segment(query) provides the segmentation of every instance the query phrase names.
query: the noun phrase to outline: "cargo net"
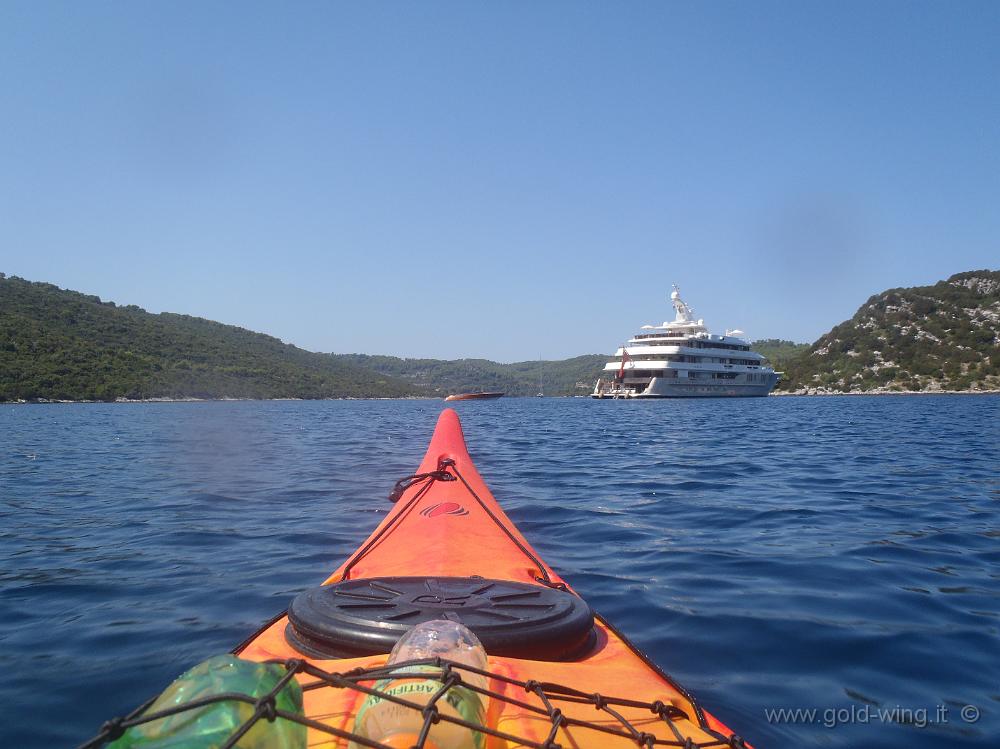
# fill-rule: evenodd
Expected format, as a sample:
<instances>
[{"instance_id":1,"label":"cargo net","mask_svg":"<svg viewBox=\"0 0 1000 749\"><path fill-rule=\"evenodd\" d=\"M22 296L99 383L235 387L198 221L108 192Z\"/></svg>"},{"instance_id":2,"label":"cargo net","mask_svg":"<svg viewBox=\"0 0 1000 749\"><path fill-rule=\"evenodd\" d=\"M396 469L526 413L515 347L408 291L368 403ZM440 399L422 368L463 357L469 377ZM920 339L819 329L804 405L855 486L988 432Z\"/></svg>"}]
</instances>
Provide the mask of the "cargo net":
<instances>
[{"instance_id":1,"label":"cargo net","mask_svg":"<svg viewBox=\"0 0 1000 749\"><path fill-rule=\"evenodd\" d=\"M422 749L433 745L432 727L444 721L484 735L475 746L544 749L571 749L587 746L681 747L685 749L708 749L714 747L751 749L739 735L722 735L707 725L702 715L691 716L676 706L660 701L648 702L584 692L555 683L519 680L439 658L402 662L375 668L360 668L344 672L325 671L309 661L294 659L268 661L283 666L287 671L271 691L258 699L241 693L220 693L154 712L145 713L152 699L125 717L106 721L98 735L81 745L78 749L97 749L122 736L128 728L224 702L235 701L252 706L253 714L218 745L219 749L240 749L242 737L262 721L293 721L325 736L309 733L308 746L393 748L376 740L276 707L276 697L297 675L304 694L323 689L351 690L390 701L418 713L423 721L412 749ZM438 708L451 688L460 685L481 695L483 702L500 701L505 712L511 708L521 717L543 728L532 738L456 717ZM407 680L435 681L441 685L426 701L413 702L364 683ZM504 693L477 686L462 673L484 676L488 684L504 686ZM600 714L590 721L578 716L590 705ZM692 728L704 737L697 741L689 735ZM412 667L434 667L434 671L412 671Z\"/></svg>"}]
</instances>

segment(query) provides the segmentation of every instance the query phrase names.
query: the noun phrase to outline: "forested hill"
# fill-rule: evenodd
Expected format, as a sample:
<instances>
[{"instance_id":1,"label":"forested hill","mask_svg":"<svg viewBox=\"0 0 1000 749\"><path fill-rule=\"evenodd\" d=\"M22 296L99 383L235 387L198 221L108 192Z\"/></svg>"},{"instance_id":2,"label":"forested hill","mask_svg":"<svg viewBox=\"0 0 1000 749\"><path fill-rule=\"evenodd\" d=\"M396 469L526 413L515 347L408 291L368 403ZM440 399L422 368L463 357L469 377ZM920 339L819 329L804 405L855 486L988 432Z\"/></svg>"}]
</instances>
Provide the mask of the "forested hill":
<instances>
[{"instance_id":1,"label":"forested hill","mask_svg":"<svg viewBox=\"0 0 1000 749\"><path fill-rule=\"evenodd\" d=\"M564 360L533 360L504 364L482 359L441 360L435 359L408 359L389 356L375 356L360 354L332 355L341 360L368 368L384 374L406 380L440 395L481 390L494 390L517 396L532 396L540 392L547 396L560 396L589 394L607 362L612 360L614 356L603 354L584 355ZM762 354L779 369L809 346L784 340L769 339L754 342L753 349Z\"/></svg>"},{"instance_id":2,"label":"forested hill","mask_svg":"<svg viewBox=\"0 0 1000 749\"><path fill-rule=\"evenodd\" d=\"M325 355L305 351L267 335L194 317L169 313L151 314L135 306L120 307L92 296L0 274L0 401L25 399L112 400L119 398L268 398L395 397L427 394L421 388Z\"/></svg>"},{"instance_id":3,"label":"forested hill","mask_svg":"<svg viewBox=\"0 0 1000 749\"><path fill-rule=\"evenodd\" d=\"M869 298L851 319L838 325L815 342L803 355L786 365L786 375L779 388L789 390L816 388L842 392L887 391L982 390L1000 388L1000 271L982 270L956 274L931 286L891 289Z\"/></svg>"},{"instance_id":4,"label":"forested hill","mask_svg":"<svg viewBox=\"0 0 1000 749\"><path fill-rule=\"evenodd\" d=\"M428 389L439 395L482 390L501 391L514 396L533 396L540 392L547 396L588 394L592 389L605 363L611 359L608 355L586 355L559 361L528 361L504 364L482 359L439 360L435 359L409 359L390 356L376 356L360 354L333 354L333 359L372 369L382 374L399 378Z\"/></svg>"},{"instance_id":5,"label":"forested hill","mask_svg":"<svg viewBox=\"0 0 1000 749\"><path fill-rule=\"evenodd\" d=\"M765 356L769 364L776 370L781 371L793 360L810 347L808 343L796 343L788 340L778 339L762 339L753 341L751 346L752 350Z\"/></svg>"},{"instance_id":6,"label":"forested hill","mask_svg":"<svg viewBox=\"0 0 1000 749\"><path fill-rule=\"evenodd\" d=\"M610 356L598 354L557 361L529 361L505 364L475 358L452 361L349 354L313 354L266 335L190 316L169 313L151 314L135 306L119 307L100 298L0 274L0 400L101 400L153 398L298 398L431 396L478 390L499 390L511 395L587 395ZM963 272L932 286L889 290L869 299L850 320L843 322L810 346L779 340L760 340L752 346L785 373L779 390L854 392L906 390L979 390L1000 388L1000 270Z\"/></svg>"}]
</instances>

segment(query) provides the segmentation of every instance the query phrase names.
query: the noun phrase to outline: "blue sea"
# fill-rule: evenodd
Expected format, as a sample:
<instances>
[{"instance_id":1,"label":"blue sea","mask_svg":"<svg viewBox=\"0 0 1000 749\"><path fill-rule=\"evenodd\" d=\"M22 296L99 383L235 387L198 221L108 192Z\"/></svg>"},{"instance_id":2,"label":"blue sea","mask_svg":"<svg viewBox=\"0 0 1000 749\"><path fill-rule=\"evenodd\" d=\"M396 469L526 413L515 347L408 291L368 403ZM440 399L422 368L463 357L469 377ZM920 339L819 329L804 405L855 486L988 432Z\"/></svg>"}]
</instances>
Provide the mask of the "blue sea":
<instances>
[{"instance_id":1,"label":"blue sea","mask_svg":"<svg viewBox=\"0 0 1000 749\"><path fill-rule=\"evenodd\" d=\"M697 696L706 707L761 749L768 747L993 747L1000 739L1000 396L856 396L640 402L534 398L458 403L473 458L499 501L541 554L598 610ZM131 710L192 664L233 647L304 588L316 585L365 537L390 507L386 498L395 480L415 471L443 404L435 401L328 401L35 405L0 407L0 747L72 747L94 734L105 719Z\"/></svg>"}]
</instances>

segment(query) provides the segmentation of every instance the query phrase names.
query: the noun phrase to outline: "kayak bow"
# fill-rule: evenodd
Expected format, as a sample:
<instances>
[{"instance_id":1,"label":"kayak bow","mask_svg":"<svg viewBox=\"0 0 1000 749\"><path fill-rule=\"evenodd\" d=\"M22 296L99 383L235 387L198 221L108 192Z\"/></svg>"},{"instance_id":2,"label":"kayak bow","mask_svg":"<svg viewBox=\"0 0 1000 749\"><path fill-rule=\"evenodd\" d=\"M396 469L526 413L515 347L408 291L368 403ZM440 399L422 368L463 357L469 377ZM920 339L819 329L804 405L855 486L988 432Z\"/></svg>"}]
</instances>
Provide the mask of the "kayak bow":
<instances>
[{"instance_id":1,"label":"kayak bow","mask_svg":"<svg viewBox=\"0 0 1000 749\"><path fill-rule=\"evenodd\" d=\"M306 665L339 674L381 667L394 642L413 625L425 620L446 618L463 623L478 635L489 655L490 689L503 697L492 700L487 723L496 735L487 736L486 747L509 749L519 746L608 747L650 746L741 747L748 745L702 707L679 685L586 604L559 575L545 563L497 504L469 457L458 415L448 408L441 413L434 435L417 473L399 482L391 498L396 504L365 542L320 586L298 595L288 610L233 652L253 661L305 659ZM366 693L348 688L306 689L305 715L337 732L349 733ZM309 747L345 747L347 739L310 729Z\"/></svg>"}]
</instances>

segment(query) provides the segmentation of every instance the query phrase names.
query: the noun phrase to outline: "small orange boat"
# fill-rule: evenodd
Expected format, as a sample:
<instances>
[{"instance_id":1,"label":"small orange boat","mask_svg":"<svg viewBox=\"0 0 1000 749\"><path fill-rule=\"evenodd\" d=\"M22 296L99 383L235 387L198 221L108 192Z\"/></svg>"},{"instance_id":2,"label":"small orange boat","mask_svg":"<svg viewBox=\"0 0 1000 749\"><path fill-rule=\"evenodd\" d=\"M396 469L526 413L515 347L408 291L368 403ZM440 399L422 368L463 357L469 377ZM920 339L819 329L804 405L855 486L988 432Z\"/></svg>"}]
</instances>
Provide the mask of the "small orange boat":
<instances>
[{"instance_id":1,"label":"small orange boat","mask_svg":"<svg viewBox=\"0 0 1000 749\"><path fill-rule=\"evenodd\" d=\"M355 717L367 699L387 699L419 712L426 722L413 747L434 747L434 726L440 722L457 723L474 733L474 746L484 749L607 749L645 747L750 747L746 742L700 706L691 695L599 615L536 552L496 502L469 457L458 416L448 408L440 416L431 442L417 473L399 481L390 498L395 505L369 538L318 587L301 592L286 611L234 650L243 660L279 662L288 669L284 683L294 678L302 685L304 715L284 712L267 699L243 700L255 709L243 732L256 721L287 719L306 725L308 749L345 749L356 746L390 746L353 734ZM399 637L420 622L441 619L463 623L477 635L488 655L488 671L437 659L441 690L431 701L413 702L378 691L380 679L406 678L402 664L386 665L387 654ZM465 723L434 706L457 682L482 693L489 707L481 724ZM460 675L471 671L488 679L485 690L470 686ZM157 718L142 714L115 724L120 728Z\"/></svg>"},{"instance_id":2,"label":"small orange boat","mask_svg":"<svg viewBox=\"0 0 1000 749\"><path fill-rule=\"evenodd\" d=\"M478 400L495 399L505 396L505 392L476 392L474 393L465 393L448 395L444 400L449 401Z\"/></svg>"}]
</instances>

